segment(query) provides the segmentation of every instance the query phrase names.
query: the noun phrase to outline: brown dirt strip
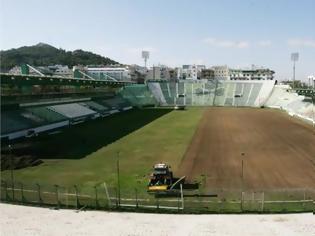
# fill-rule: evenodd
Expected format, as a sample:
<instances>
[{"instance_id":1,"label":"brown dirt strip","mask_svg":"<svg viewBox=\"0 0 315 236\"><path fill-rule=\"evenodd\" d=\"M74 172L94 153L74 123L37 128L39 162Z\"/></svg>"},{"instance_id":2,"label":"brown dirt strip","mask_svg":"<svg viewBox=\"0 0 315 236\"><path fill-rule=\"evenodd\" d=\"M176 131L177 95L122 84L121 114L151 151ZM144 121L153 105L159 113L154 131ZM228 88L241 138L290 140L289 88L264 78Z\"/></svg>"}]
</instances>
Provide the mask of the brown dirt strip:
<instances>
[{"instance_id":1,"label":"brown dirt strip","mask_svg":"<svg viewBox=\"0 0 315 236\"><path fill-rule=\"evenodd\" d=\"M197 130L179 168L179 174L187 176L189 180L199 179L202 174L206 176L206 186L210 188L240 189L242 185L241 172L241 160L244 159L244 189L251 189L305 188L315 188L315 131L311 126L280 111L269 109L231 108L209 108L204 113ZM240 155L244 152L244 156Z\"/></svg>"}]
</instances>

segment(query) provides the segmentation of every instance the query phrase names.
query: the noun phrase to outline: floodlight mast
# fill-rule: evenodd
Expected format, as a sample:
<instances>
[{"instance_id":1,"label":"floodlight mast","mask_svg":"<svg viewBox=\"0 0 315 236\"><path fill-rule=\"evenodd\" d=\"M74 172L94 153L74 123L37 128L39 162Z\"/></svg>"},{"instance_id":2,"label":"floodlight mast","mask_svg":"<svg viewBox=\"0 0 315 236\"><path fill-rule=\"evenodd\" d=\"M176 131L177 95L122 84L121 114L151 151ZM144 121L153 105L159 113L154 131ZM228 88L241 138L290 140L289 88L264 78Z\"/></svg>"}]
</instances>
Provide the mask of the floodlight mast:
<instances>
[{"instance_id":1,"label":"floodlight mast","mask_svg":"<svg viewBox=\"0 0 315 236\"><path fill-rule=\"evenodd\" d=\"M295 62L298 61L299 57L299 53L295 52L297 53L291 53L291 61L293 61L293 83L292 87L294 90L295 86Z\"/></svg>"},{"instance_id":2,"label":"floodlight mast","mask_svg":"<svg viewBox=\"0 0 315 236\"><path fill-rule=\"evenodd\" d=\"M147 68L147 61L149 58L149 53L150 55L149 51L142 51L142 57L144 60L145 64L145 68Z\"/></svg>"}]
</instances>

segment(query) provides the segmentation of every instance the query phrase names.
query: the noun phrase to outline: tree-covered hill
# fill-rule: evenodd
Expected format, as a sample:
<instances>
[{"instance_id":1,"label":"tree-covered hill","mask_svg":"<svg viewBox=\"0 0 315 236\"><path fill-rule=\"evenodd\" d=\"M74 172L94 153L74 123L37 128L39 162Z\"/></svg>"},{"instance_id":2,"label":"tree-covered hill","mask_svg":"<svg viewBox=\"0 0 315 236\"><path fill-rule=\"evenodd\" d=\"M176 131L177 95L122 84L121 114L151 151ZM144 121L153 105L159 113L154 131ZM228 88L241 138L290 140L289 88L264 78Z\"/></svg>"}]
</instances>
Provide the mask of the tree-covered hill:
<instances>
[{"instance_id":1,"label":"tree-covered hill","mask_svg":"<svg viewBox=\"0 0 315 236\"><path fill-rule=\"evenodd\" d=\"M53 65L58 64L67 65L71 67L75 65L103 65L118 64L117 62L109 58L98 55L91 52L80 50L70 51L66 51L62 49L58 49L50 45L42 43L32 46L26 46L15 49L12 49L4 51L0 51L1 71L6 71L17 65L25 64L29 64L35 66L42 66Z\"/></svg>"}]
</instances>

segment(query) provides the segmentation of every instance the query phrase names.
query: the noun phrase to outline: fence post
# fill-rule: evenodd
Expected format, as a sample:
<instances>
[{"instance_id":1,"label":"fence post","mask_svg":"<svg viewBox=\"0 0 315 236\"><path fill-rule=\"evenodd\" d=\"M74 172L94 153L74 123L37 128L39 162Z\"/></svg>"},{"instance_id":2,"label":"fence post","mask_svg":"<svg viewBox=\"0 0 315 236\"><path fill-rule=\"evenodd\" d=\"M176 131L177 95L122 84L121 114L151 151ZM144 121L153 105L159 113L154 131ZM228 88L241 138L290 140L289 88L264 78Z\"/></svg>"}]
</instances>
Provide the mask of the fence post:
<instances>
[{"instance_id":1,"label":"fence post","mask_svg":"<svg viewBox=\"0 0 315 236\"><path fill-rule=\"evenodd\" d=\"M120 207L118 205L118 197L117 188L114 188L115 194L115 198L116 208Z\"/></svg>"},{"instance_id":2,"label":"fence post","mask_svg":"<svg viewBox=\"0 0 315 236\"><path fill-rule=\"evenodd\" d=\"M107 187L106 183L104 182L105 193L106 193L108 206L110 209L111 205L111 201Z\"/></svg>"},{"instance_id":3,"label":"fence post","mask_svg":"<svg viewBox=\"0 0 315 236\"><path fill-rule=\"evenodd\" d=\"M69 198L68 193L69 195L69 191L68 187L64 187L65 189L66 203L66 207L69 208Z\"/></svg>"},{"instance_id":4,"label":"fence post","mask_svg":"<svg viewBox=\"0 0 315 236\"><path fill-rule=\"evenodd\" d=\"M182 184L180 184L181 195L182 205L182 209L184 212L184 202L183 191Z\"/></svg>"},{"instance_id":5,"label":"fence post","mask_svg":"<svg viewBox=\"0 0 315 236\"><path fill-rule=\"evenodd\" d=\"M98 198L97 185L94 186L95 190L95 207L97 210L98 206Z\"/></svg>"},{"instance_id":6,"label":"fence post","mask_svg":"<svg viewBox=\"0 0 315 236\"><path fill-rule=\"evenodd\" d=\"M304 199L303 204L303 208L305 211L305 205L306 195L306 191L304 188L303 195L303 201Z\"/></svg>"},{"instance_id":7,"label":"fence post","mask_svg":"<svg viewBox=\"0 0 315 236\"><path fill-rule=\"evenodd\" d=\"M12 196L12 200L15 201L15 192L14 177L13 170L14 172L13 164L14 166L13 159L12 151L12 147L11 145L7 146L9 147L10 157L10 168L11 180Z\"/></svg>"},{"instance_id":8,"label":"fence post","mask_svg":"<svg viewBox=\"0 0 315 236\"><path fill-rule=\"evenodd\" d=\"M159 210L159 197L156 197L156 202L157 210Z\"/></svg>"},{"instance_id":9,"label":"fence post","mask_svg":"<svg viewBox=\"0 0 315 236\"><path fill-rule=\"evenodd\" d=\"M74 185L76 198L76 209L79 209L79 201L78 190L77 185Z\"/></svg>"},{"instance_id":10,"label":"fence post","mask_svg":"<svg viewBox=\"0 0 315 236\"><path fill-rule=\"evenodd\" d=\"M136 208L138 208L138 195L137 188L135 188L135 192L136 202Z\"/></svg>"},{"instance_id":11,"label":"fence post","mask_svg":"<svg viewBox=\"0 0 315 236\"><path fill-rule=\"evenodd\" d=\"M177 209L179 213L180 205L180 194L177 194Z\"/></svg>"},{"instance_id":12,"label":"fence post","mask_svg":"<svg viewBox=\"0 0 315 236\"><path fill-rule=\"evenodd\" d=\"M241 212L243 212L244 211L243 206L243 202L244 198L243 200L244 196L244 192L242 190L241 193Z\"/></svg>"},{"instance_id":13,"label":"fence post","mask_svg":"<svg viewBox=\"0 0 315 236\"><path fill-rule=\"evenodd\" d=\"M218 200L220 200L220 204L219 211L221 214L223 211L223 206L224 202L223 204L224 199L222 195L221 198Z\"/></svg>"},{"instance_id":14,"label":"fence post","mask_svg":"<svg viewBox=\"0 0 315 236\"><path fill-rule=\"evenodd\" d=\"M256 192L252 191L252 198L250 206L251 210L252 211L256 211L255 193Z\"/></svg>"},{"instance_id":15,"label":"fence post","mask_svg":"<svg viewBox=\"0 0 315 236\"><path fill-rule=\"evenodd\" d=\"M15 199L15 183L13 182L11 183L12 195L12 200L14 203Z\"/></svg>"},{"instance_id":16,"label":"fence post","mask_svg":"<svg viewBox=\"0 0 315 236\"><path fill-rule=\"evenodd\" d=\"M8 195L7 186L7 182L5 181L3 181L5 188L5 200L8 201Z\"/></svg>"},{"instance_id":17,"label":"fence post","mask_svg":"<svg viewBox=\"0 0 315 236\"><path fill-rule=\"evenodd\" d=\"M262 213L264 210L264 206L265 194L266 193L262 192L262 204L261 209Z\"/></svg>"},{"instance_id":18,"label":"fence post","mask_svg":"<svg viewBox=\"0 0 315 236\"><path fill-rule=\"evenodd\" d=\"M53 185L55 186L56 200L56 202L59 209L60 207L59 192L58 187L60 186L56 185Z\"/></svg>"},{"instance_id":19,"label":"fence post","mask_svg":"<svg viewBox=\"0 0 315 236\"><path fill-rule=\"evenodd\" d=\"M40 189L40 186L37 182L36 184L38 192L38 203L41 204L42 204L42 201Z\"/></svg>"},{"instance_id":20,"label":"fence post","mask_svg":"<svg viewBox=\"0 0 315 236\"><path fill-rule=\"evenodd\" d=\"M24 195L24 188L23 183L20 183L21 197L21 201L23 204L25 200Z\"/></svg>"}]
</instances>

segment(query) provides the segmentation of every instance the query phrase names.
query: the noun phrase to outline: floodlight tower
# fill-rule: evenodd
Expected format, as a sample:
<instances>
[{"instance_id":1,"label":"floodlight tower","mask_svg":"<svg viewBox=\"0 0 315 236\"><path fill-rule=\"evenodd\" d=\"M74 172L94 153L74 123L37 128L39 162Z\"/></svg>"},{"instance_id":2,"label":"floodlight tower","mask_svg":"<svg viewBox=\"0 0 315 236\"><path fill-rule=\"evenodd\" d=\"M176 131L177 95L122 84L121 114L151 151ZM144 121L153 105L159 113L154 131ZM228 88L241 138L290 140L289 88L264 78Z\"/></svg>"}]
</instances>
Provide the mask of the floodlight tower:
<instances>
[{"instance_id":1,"label":"floodlight tower","mask_svg":"<svg viewBox=\"0 0 315 236\"><path fill-rule=\"evenodd\" d=\"M291 61L293 61L293 90L295 86L294 87L295 79L295 64L297 60L298 62L299 57L299 53L295 52L296 53L291 53Z\"/></svg>"},{"instance_id":2,"label":"floodlight tower","mask_svg":"<svg viewBox=\"0 0 315 236\"><path fill-rule=\"evenodd\" d=\"M149 51L142 51L142 57L144 60L145 64L145 68L147 68L147 61L149 58L149 53L150 55Z\"/></svg>"}]
</instances>

